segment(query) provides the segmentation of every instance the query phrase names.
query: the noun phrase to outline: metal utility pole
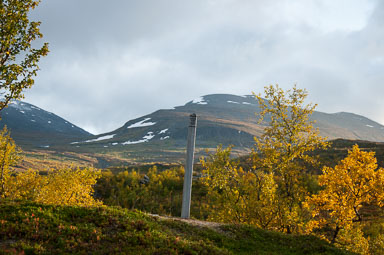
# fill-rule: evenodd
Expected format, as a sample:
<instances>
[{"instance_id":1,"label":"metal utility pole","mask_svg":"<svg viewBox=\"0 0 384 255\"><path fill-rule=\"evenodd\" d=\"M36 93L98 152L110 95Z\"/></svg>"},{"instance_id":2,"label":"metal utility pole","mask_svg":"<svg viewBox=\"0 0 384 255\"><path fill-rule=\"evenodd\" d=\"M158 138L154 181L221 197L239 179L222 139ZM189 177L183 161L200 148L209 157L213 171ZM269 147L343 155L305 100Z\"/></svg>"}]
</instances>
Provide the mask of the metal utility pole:
<instances>
[{"instance_id":1,"label":"metal utility pole","mask_svg":"<svg viewBox=\"0 0 384 255\"><path fill-rule=\"evenodd\" d=\"M190 114L190 124L188 129L187 152L187 158L185 170L184 180L182 205L181 218L188 219L190 218L190 212L191 194L192 186L193 168L194 154L196 134L197 118L196 114Z\"/></svg>"}]
</instances>

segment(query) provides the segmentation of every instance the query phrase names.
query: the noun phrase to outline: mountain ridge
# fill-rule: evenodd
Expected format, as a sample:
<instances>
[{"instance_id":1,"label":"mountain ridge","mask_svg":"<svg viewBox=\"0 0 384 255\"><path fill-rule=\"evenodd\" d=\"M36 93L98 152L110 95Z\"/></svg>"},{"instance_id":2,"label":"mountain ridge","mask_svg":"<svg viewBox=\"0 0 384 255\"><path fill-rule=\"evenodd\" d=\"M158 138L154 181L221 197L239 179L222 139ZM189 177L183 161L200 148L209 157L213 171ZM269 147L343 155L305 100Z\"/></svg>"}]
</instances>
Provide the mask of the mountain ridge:
<instances>
[{"instance_id":1,"label":"mountain ridge","mask_svg":"<svg viewBox=\"0 0 384 255\"><path fill-rule=\"evenodd\" d=\"M253 143L253 137L261 135L265 126L267 125L268 119L259 125L257 115L261 111L256 101L252 95L243 96L239 96L227 94L212 94L197 98L188 102L182 106L177 106L172 109L162 109L135 119L127 121L123 126L112 131L95 136L97 141L89 143L108 143L112 146L121 145L132 145L156 141L163 141L169 139L174 140L175 144L179 140L185 140L187 132L188 120L189 114L196 113L198 117L197 138L197 142L204 146L204 141L220 138L218 142L226 144L248 144ZM384 142L384 126L363 116L348 112L326 113L316 111L312 114L311 119L316 121L314 126L319 129L321 135L333 139L342 138L347 139L366 140L378 142Z\"/></svg>"},{"instance_id":2,"label":"mountain ridge","mask_svg":"<svg viewBox=\"0 0 384 255\"><path fill-rule=\"evenodd\" d=\"M48 148L52 146L69 142L69 141L81 139L92 136L90 133L70 122L51 112L45 110L29 103L17 100L13 100L1 113L0 127L2 128L6 125L8 129L11 133L11 137L15 140L18 145L29 147L35 147Z\"/></svg>"},{"instance_id":3,"label":"mountain ridge","mask_svg":"<svg viewBox=\"0 0 384 255\"><path fill-rule=\"evenodd\" d=\"M161 109L126 122L115 130L97 135L93 135L71 123L55 115L30 104L22 102L10 106L2 112L3 118L0 122L0 126L11 122L6 119L12 116L19 121L17 125L9 125L13 137L21 148L49 150L60 152L69 152L81 155L94 155L103 166L115 161L146 162L183 162L184 158L190 114L197 113L196 154L196 158L205 154L206 149L215 149L220 143L224 146L233 145L234 155L241 156L251 151L254 146L254 137L262 134L264 129L268 124L268 116L262 123L258 123L258 116L260 109L253 95L241 96L226 94L211 94L188 101L186 104L169 109ZM363 116L348 112L327 113L316 111L311 115L311 120L317 120L315 127L320 129L320 134L331 140L340 138L345 139L384 142L384 126ZM32 117L36 118L37 113L44 113L40 121L33 122ZM109 160L105 159L106 155L114 159ZM30 110L23 109L21 103ZM42 127L32 125L41 123Z\"/></svg>"}]
</instances>

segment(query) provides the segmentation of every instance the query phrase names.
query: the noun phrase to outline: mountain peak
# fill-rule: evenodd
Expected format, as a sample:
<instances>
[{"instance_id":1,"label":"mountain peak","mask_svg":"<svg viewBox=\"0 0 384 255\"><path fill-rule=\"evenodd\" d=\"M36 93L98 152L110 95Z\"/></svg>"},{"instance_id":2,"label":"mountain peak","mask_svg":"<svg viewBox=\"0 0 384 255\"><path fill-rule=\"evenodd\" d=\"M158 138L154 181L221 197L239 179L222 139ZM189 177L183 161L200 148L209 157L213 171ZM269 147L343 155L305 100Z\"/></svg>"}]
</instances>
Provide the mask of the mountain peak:
<instances>
[{"instance_id":1,"label":"mountain peak","mask_svg":"<svg viewBox=\"0 0 384 255\"><path fill-rule=\"evenodd\" d=\"M254 142L253 137L262 135L266 123L258 123L257 114L261 111L254 95L209 94L193 99L182 106L178 106L173 109L165 110L160 110L125 123L124 126L111 132L99 135L93 142L80 142L79 146L100 146L114 150L118 148L122 150L131 146L167 146L167 148L185 146L190 113L196 113L198 118L197 137L197 147L214 147L219 144L240 146L250 148ZM380 141L384 141L384 127L379 124L359 115L346 113L329 114L315 111L311 118L317 121L316 127L320 129L321 135L330 139L341 138ZM106 139L104 138L113 133L113 137Z\"/></svg>"},{"instance_id":2,"label":"mountain peak","mask_svg":"<svg viewBox=\"0 0 384 255\"><path fill-rule=\"evenodd\" d=\"M209 94L194 99L181 106L165 110L159 110L147 115L128 121L121 127L110 132L94 136L69 122L52 113L30 104L20 101L15 101L7 108L2 113L3 118L0 123L9 127L17 143L37 147L45 147L53 145L59 145L64 148L71 149L80 148L84 151L90 150L95 151L117 151L136 150L140 148L145 151L151 148L172 151L176 148L185 148L190 114L196 112L198 120L196 143L197 148L214 148L219 144L228 145L232 144L241 151L248 150L254 145L254 137L262 134L267 123L258 123L258 116L260 109L257 101L253 95ZM316 121L315 127L319 129L321 135L331 139L341 138L384 142L384 126L365 117L352 113L342 112L330 114L316 111L312 114L311 119Z\"/></svg>"},{"instance_id":3,"label":"mountain peak","mask_svg":"<svg viewBox=\"0 0 384 255\"><path fill-rule=\"evenodd\" d=\"M13 100L1 113L0 127L7 126L11 133L11 135L20 146L28 146L48 148L52 145L62 143L63 141L78 140L76 139L92 136L91 134L66 120L52 113L31 104L17 100Z\"/></svg>"}]
</instances>

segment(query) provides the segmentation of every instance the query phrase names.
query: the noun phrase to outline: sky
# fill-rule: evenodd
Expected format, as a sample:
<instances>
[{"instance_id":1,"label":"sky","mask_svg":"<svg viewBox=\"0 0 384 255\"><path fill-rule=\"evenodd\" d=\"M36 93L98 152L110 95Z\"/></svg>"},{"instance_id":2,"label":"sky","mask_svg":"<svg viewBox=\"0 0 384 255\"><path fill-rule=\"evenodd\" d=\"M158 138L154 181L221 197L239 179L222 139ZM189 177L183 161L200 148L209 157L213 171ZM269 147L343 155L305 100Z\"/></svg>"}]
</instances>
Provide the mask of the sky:
<instances>
[{"instance_id":1,"label":"sky","mask_svg":"<svg viewBox=\"0 0 384 255\"><path fill-rule=\"evenodd\" d=\"M41 4L31 14L31 19L41 21L41 32L45 35L42 42L49 42L50 54L39 62L40 70L35 80L35 85L25 93L25 101L52 112L94 134L108 132L120 127L129 120L140 117L160 109L165 109L184 104L203 95L221 93L244 95L263 92L264 85L277 84L284 89L291 89L294 84L309 91L308 102L318 103L317 110L331 113L343 111L361 114L384 125L384 1L380 0L152 0L42 0Z\"/></svg>"}]
</instances>

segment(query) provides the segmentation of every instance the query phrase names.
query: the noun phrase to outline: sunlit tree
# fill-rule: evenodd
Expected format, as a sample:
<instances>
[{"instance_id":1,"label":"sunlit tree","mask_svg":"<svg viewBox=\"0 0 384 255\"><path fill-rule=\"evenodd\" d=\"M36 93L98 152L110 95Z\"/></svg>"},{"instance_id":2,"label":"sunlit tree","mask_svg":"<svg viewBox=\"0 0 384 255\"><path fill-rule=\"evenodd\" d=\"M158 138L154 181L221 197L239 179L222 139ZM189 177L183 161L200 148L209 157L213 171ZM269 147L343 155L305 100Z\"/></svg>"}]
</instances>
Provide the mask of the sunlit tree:
<instances>
[{"instance_id":1,"label":"sunlit tree","mask_svg":"<svg viewBox=\"0 0 384 255\"><path fill-rule=\"evenodd\" d=\"M0 134L0 199L6 197L8 193L7 192L11 175L13 171L12 167L17 164L20 158L19 153L19 149L17 148L6 127L4 127Z\"/></svg>"},{"instance_id":2,"label":"sunlit tree","mask_svg":"<svg viewBox=\"0 0 384 255\"><path fill-rule=\"evenodd\" d=\"M309 155L313 150L328 148L328 143L319 134L318 130L313 127L313 122L309 119L316 106L311 104L306 105L304 101L307 96L307 92L294 86L292 90L284 91L277 86L266 86L264 98L259 95L255 95L261 108L259 122L264 124L264 132L261 137L255 138L256 146L252 154L253 164L251 169L243 169L234 161L230 159L230 148L224 149L219 147L216 152L201 161L203 168L203 181L208 188L208 206L210 210L210 219L227 222L242 222L258 226L267 229L271 229L289 233L305 232L305 223L309 216L307 211L303 209L302 204L307 194L306 177L307 165L316 165L317 161L316 157Z\"/></svg>"},{"instance_id":3,"label":"sunlit tree","mask_svg":"<svg viewBox=\"0 0 384 255\"><path fill-rule=\"evenodd\" d=\"M30 11L34 9L40 2L32 0L2 0L0 3L0 97L0 112L13 99L22 99L24 90L31 87L34 83L34 77L39 69L38 64L41 57L48 55L48 44L44 43L41 47L35 49L32 45L35 40L43 37L39 29L40 22L30 21L29 16Z\"/></svg>"},{"instance_id":4,"label":"sunlit tree","mask_svg":"<svg viewBox=\"0 0 384 255\"><path fill-rule=\"evenodd\" d=\"M285 91L278 86L271 85L264 88L264 95L255 95L261 109L259 123L265 123L264 133L259 137L255 137L256 145L253 153L254 163L253 167L255 171L264 171L275 174L278 183L277 196L279 200L279 206L281 230L288 233L302 231L304 212L301 205L307 193L302 177L306 170L305 165L312 165L316 164L316 158L308 153L318 149L322 149L327 148L328 144L325 139L319 136L319 131L313 127L314 122L309 119L316 106L311 104L304 104L308 94L306 90L300 89L295 86L290 90Z\"/></svg>"},{"instance_id":5,"label":"sunlit tree","mask_svg":"<svg viewBox=\"0 0 384 255\"><path fill-rule=\"evenodd\" d=\"M244 223L267 229L276 229L278 212L276 196L276 190L277 186L275 183L273 173L246 171L235 161L230 159L231 147L224 149L219 145L215 153L211 154L206 158L201 158L201 162L203 169L203 175L202 182L207 186L207 199L206 208L209 214L209 220L222 222L235 223Z\"/></svg>"},{"instance_id":6,"label":"sunlit tree","mask_svg":"<svg viewBox=\"0 0 384 255\"><path fill-rule=\"evenodd\" d=\"M331 242L335 243L361 253L366 253L368 241L364 237L361 228L364 218L361 212L364 205L375 205L381 207L384 205L384 169L378 167L374 152L369 152L361 151L356 144L352 150L348 152L348 156L333 168L327 167L323 167L323 173L319 178L319 183L324 189L317 194L307 198L306 206L312 213L313 219L308 226L310 231L317 229L329 229L331 230L322 235Z\"/></svg>"},{"instance_id":7,"label":"sunlit tree","mask_svg":"<svg viewBox=\"0 0 384 255\"><path fill-rule=\"evenodd\" d=\"M51 169L48 173L48 175L40 175L38 171L31 169L27 171L19 173L11 177L7 189L9 199L18 199L29 200L45 204L81 206L93 206L102 204L93 197L94 190L94 186L101 174L100 170L89 168L60 168L58 169Z\"/></svg>"}]
</instances>

